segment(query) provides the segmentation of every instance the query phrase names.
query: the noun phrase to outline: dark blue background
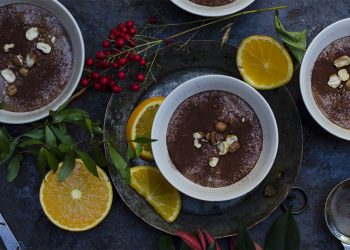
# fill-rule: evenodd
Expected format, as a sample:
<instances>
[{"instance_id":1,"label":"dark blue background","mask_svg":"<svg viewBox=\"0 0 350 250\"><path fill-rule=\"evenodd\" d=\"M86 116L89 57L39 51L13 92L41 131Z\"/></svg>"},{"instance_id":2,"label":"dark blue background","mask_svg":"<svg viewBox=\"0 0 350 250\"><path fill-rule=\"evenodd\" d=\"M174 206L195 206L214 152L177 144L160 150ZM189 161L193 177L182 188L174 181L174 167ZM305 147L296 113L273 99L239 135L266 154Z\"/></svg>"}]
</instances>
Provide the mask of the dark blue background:
<instances>
[{"instance_id":1,"label":"dark blue background","mask_svg":"<svg viewBox=\"0 0 350 250\"><path fill-rule=\"evenodd\" d=\"M31 249L156 249L161 232L149 226L133 214L120 199L116 193L111 211L105 220L95 229L82 233L70 233L57 228L47 220L41 209L38 197L40 182L34 159L27 159L24 164L18 178L11 185L6 182L6 170L4 166L0 171L0 210L23 247ZM310 203L308 208L302 215L296 216L302 235L302 249L341 249L341 246L329 232L324 221L323 212L324 205L327 195L338 182L349 177L350 171L350 144L327 133L315 123L307 112L302 102L297 81L289 86L298 105L302 119L304 134L304 155L300 172L296 185L303 187L309 193ZM131 19L141 24L153 13L152 7L160 9L169 22L180 22L196 18L173 5L169 0L60 0L70 10L80 26L85 40L87 54L94 54L98 49L103 38L107 36L108 31L119 22ZM350 13L350 4L348 0L274 0L266 1L258 0L248 8L253 9L281 5L289 5L288 10L281 10L281 19L290 30L300 30L307 27L308 33L308 43L320 31L328 25L338 20L348 17ZM233 30L229 40L229 44L238 45L243 38L254 34L275 35L273 27L273 12L240 17L234 20ZM89 111L94 120L103 121L104 111L109 98L108 94L90 93L79 100L77 105ZM273 221L283 212L278 208L269 218L252 229L253 238L262 244L267 231ZM205 29L198 34L197 38L204 39L219 40L221 36L220 30L224 25L223 23ZM9 129L16 129L13 125Z\"/></svg>"}]
</instances>

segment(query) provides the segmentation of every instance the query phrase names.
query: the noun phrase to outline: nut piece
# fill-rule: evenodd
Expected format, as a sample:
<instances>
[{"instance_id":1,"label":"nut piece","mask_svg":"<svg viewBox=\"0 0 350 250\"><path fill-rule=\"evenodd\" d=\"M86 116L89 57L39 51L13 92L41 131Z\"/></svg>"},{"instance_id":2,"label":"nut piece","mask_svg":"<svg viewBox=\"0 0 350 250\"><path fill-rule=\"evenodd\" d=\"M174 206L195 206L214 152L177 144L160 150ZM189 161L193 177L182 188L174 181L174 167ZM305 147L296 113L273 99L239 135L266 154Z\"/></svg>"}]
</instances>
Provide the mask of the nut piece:
<instances>
[{"instance_id":1,"label":"nut piece","mask_svg":"<svg viewBox=\"0 0 350 250\"><path fill-rule=\"evenodd\" d=\"M50 53L52 48L49 44L41 42L39 42L38 44L37 42L36 48L46 54L49 54Z\"/></svg>"},{"instance_id":2,"label":"nut piece","mask_svg":"<svg viewBox=\"0 0 350 250\"><path fill-rule=\"evenodd\" d=\"M36 56L32 53L28 53L26 56L26 61L25 59L26 64L28 67L32 67L36 62Z\"/></svg>"},{"instance_id":3,"label":"nut piece","mask_svg":"<svg viewBox=\"0 0 350 250\"><path fill-rule=\"evenodd\" d=\"M348 80L345 85L347 88L350 88L350 80Z\"/></svg>"},{"instance_id":4,"label":"nut piece","mask_svg":"<svg viewBox=\"0 0 350 250\"><path fill-rule=\"evenodd\" d=\"M29 70L23 67L19 69L20 76L21 75L25 77L28 76L29 72Z\"/></svg>"},{"instance_id":5,"label":"nut piece","mask_svg":"<svg viewBox=\"0 0 350 250\"><path fill-rule=\"evenodd\" d=\"M9 52L9 48L10 49L15 47L15 44L13 43L9 43L11 44L5 44L3 47L4 52Z\"/></svg>"},{"instance_id":6,"label":"nut piece","mask_svg":"<svg viewBox=\"0 0 350 250\"><path fill-rule=\"evenodd\" d=\"M217 122L215 125L215 127L216 131L220 132L224 132L226 130L227 126L225 123L221 122Z\"/></svg>"},{"instance_id":7,"label":"nut piece","mask_svg":"<svg viewBox=\"0 0 350 250\"><path fill-rule=\"evenodd\" d=\"M206 139L209 140L210 140L211 136L211 133L209 132L207 132L205 136Z\"/></svg>"},{"instance_id":8,"label":"nut piece","mask_svg":"<svg viewBox=\"0 0 350 250\"><path fill-rule=\"evenodd\" d=\"M334 61L334 65L338 68L340 68L350 65L350 57L346 56L342 56L338 58Z\"/></svg>"},{"instance_id":9,"label":"nut piece","mask_svg":"<svg viewBox=\"0 0 350 250\"><path fill-rule=\"evenodd\" d=\"M219 158L217 157L211 157L209 160L209 164L212 168L216 167L219 161Z\"/></svg>"},{"instance_id":10,"label":"nut piece","mask_svg":"<svg viewBox=\"0 0 350 250\"><path fill-rule=\"evenodd\" d=\"M238 137L235 135L226 135L226 139L225 137L226 142L230 145L237 141L238 141Z\"/></svg>"},{"instance_id":11,"label":"nut piece","mask_svg":"<svg viewBox=\"0 0 350 250\"><path fill-rule=\"evenodd\" d=\"M247 120L243 117L241 121L243 123Z\"/></svg>"},{"instance_id":12,"label":"nut piece","mask_svg":"<svg viewBox=\"0 0 350 250\"><path fill-rule=\"evenodd\" d=\"M204 138L204 133L202 132L197 132L193 133L193 138L196 139L200 139Z\"/></svg>"},{"instance_id":13,"label":"nut piece","mask_svg":"<svg viewBox=\"0 0 350 250\"><path fill-rule=\"evenodd\" d=\"M6 94L9 96L14 96L17 92L17 87L13 84L6 87Z\"/></svg>"},{"instance_id":14,"label":"nut piece","mask_svg":"<svg viewBox=\"0 0 350 250\"><path fill-rule=\"evenodd\" d=\"M38 37L39 33L38 29L37 27L33 27L29 29L28 29L25 35L26 35L27 40L31 41Z\"/></svg>"},{"instance_id":15,"label":"nut piece","mask_svg":"<svg viewBox=\"0 0 350 250\"><path fill-rule=\"evenodd\" d=\"M219 155L226 155L229 151L229 146L227 142L225 141L221 142L217 145L217 147L219 150Z\"/></svg>"},{"instance_id":16,"label":"nut piece","mask_svg":"<svg viewBox=\"0 0 350 250\"><path fill-rule=\"evenodd\" d=\"M240 143L237 141L233 142L230 146L229 144L229 152L233 153L239 150L240 148Z\"/></svg>"},{"instance_id":17,"label":"nut piece","mask_svg":"<svg viewBox=\"0 0 350 250\"><path fill-rule=\"evenodd\" d=\"M13 83L16 79L16 77L13 71L12 70L7 68L7 69L2 70L1 73L1 74L5 80L9 83Z\"/></svg>"},{"instance_id":18,"label":"nut piece","mask_svg":"<svg viewBox=\"0 0 350 250\"><path fill-rule=\"evenodd\" d=\"M194 139L194 145L197 149L201 148L202 145L201 144L198 139Z\"/></svg>"},{"instance_id":19,"label":"nut piece","mask_svg":"<svg viewBox=\"0 0 350 250\"><path fill-rule=\"evenodd\" d=\"M15 57L14 55L13 62L14 64L19 67L23 66L23 59L22 55L16 55Z\"/></svg>"},{"instance_id":20,"label":"nut piece","mask_svg":"<svg viewBox=\"0 0 350 250\"><path fill-rule=\"evenodd\" d=\"M51 43L54 44L56 40L56 37L51 37Z\"/></svg>"},{"instance_id":21,"label":"nut piece","mask_svg":"<svg viewBox=\"0 0 350 250\"><path fill-rule=\"evenodd\" d=\"M327 83L330 87L334 88L338 88L340 86L341 82L340 78L335 74L334 74L330 76L329 79L328 83Z\"/></svg>"},{"instance_id":22,"label":"nut piece","mask_svg":"<svg viewBox=\"0 0 350 250\"><path fill-rule=\"evenodd\" d=\"M217 132L214 131L210 133L210 141L212 145L216 145L220 143L220 142Z\"/></svg>"},{"instance_id":23,"label":"nut piece","mask_svg":"<svg viewBox=\"0 0 350 250\"><path fill-rule=\"evenodd\" d=\"M346 69L342 69L338 71L338 77L339 77L341 81L345 81L349 80L350 77L347 70Z\"/></svg>"}]
</instances>

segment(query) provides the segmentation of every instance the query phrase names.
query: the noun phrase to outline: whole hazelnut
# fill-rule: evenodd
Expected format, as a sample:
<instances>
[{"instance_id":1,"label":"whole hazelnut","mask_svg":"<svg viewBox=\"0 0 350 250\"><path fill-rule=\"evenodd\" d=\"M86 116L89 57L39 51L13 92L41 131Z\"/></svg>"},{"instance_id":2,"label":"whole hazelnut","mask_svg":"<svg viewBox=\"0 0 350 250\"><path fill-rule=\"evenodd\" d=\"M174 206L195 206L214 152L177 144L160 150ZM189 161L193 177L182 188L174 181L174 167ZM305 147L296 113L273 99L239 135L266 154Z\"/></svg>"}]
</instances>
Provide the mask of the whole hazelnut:
<instances>
[{"instance_id":1,"label":"whole hazelnut","mask_svg":"<svg viewBox=\"0 0 350 250\"><path fill-rule=\"evenodd\" d=\"M226 130L227 126L225 123L219 121L219 123L218 121L215 125L215 128L217 132L224 132Z\"/></svg>"},{"instance_id":2,"label":"whole hazelnut","mask_svg":"<svg viewBox=\"0 0 350 250\"><path fill-rule=\"evenodd\" d=\"M28 76L29 72L29 70L23 67L19 69L19 71L20 75L25 77Z\"/></svg>"},{"instance_id":3,"label":"whole hazelnut","mask_svg":"<svg viewBox=\"0 0 350 250\"><path fill-rule=\"evenodd\" d=\"M210 141L212 145L216 145L220 143L219 136L217 132L214 131L210 133Z\"/></svg>"},{"instance_id":4,"label":"whole hazelnut","mask_svg":"<svg viewBox=\"0 0 350 250\"><path fill-rule=\"evenodd\" d=\"M233 153L234 152L238 151L240 148L240 143L237 141L233 142L230 146L229 144L229 152Z\"/></svg>"},{"instance_id":5,"label":"whole hazelnut","mask_svg":"<svg viewBox=\"0 0 350 250\"><path fill-rule=\"evenodd\" d=\"M17 87L14 85L10 85L6 87L6 92L8 96L14 96L17 92Z\"/></svg>"}]
</instances>

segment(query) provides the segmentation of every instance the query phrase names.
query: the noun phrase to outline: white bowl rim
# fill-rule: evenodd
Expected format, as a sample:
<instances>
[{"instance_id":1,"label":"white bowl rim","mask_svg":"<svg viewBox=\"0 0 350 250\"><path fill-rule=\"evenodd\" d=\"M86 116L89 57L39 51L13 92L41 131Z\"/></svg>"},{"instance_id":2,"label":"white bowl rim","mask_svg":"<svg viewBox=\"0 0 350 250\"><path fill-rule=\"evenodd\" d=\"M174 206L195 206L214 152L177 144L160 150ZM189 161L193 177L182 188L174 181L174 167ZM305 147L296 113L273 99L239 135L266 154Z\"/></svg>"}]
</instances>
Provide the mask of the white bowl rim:
<instances>
[{"instance_id":1,"label":"white bowl rim","mask_svg":"<svg viewBox=\"0 0 350 250\"><path fill-rule=\"evenodd\" d=\"M350 140L350 130L341 127L332 122L322 113L314 99L311 88L311 79L312 71L315 62L321 52L316 55L312 52L321 46L319 46L319 41L329 36L327 35L336 29L340 26L346 25L350 28L350 18L346 18L333 23L322 30L312 41L307 49L303 59L302 64L300 70L300 76L299 81L300 89L303 101L308 111L316 122L324 129L328 132L337 137L346 140ZM333 42L341 38L345 37L350 36L350 32L346 35L341 35L320 49L322 51L329 45Z\"/></svg>"},{"instance_id":2,"label":"white bowl rim","mask_svg":"<svg viewBox=\"0 0 350 250\"><path fill-rule=\"evenodd\" d=\"M75 83L69 82L66 87L70 89L67 93L67 95L63 97L58 96L57 98L47 105L36 110L28 112L12 112L4 110L0 110L0 123L11 124L24 124L34 122L42 119L48 116L50 110L56 110L65 102L70 98L79 84L79 79ZM80 63L76 70L79 71L79 75L81 75L83 71L85 62L84 63L85 53L85 46L83 37L79 26L75 19L68 9L62 4L57 0L50 0L51 4L55 4L61 9L63 10L74 26L78 40L79 40L81 48L81 56L83 59ZM9 4L22 3L27 3L27 2L19 0L14 2ZM53 105L51 104L60 99L59 103L58 101ZM43 6L38 6L44 9L47 9ZM8 115L13 116L13 118L9 118ZM36 3L32 3L33 5L37 5ZM54 13L51 14L55 15ZM7 5L7 3L4 4Z\"/></svg>"},{"instance_id":3,"label":"white bowl rim","mask_svg":"<svg viewBox=\"0 0 350 250\"><path fill-rule=\"evenodd\" d=\"M279 143L277 122L270 106L261 94L249 85L238 79L229 76L221 75L204 75L189 80L183 83L176 88L168 95L159 109L156 115L152 129L152 138L157 139L158 130L158 126L162 126L168 128L168 123L164 126L164 122L163 118L159 118L163 112L167 112L171 118L172 114L170 114L165 109L170 96L175 95L187 86L204 79L219 79L236 82L251 95L258 99L257 103L264 105L264 116L269 118L271 133L270 143L272 146L268 149L263 147L263 149L256 165L250 173L239 181L229 186L217 188L213 188L201 186L191 181L185 177L172 165L169 155L167 156L169 163L163 165L164 161L160 162L159 158L159 154L157 147L159 141L153 142L152 145L153 154L158 167L162 174L169 182L172 185L181 192L189 196L200 200L211 201L222 201L231 200L243 196L254 189L263 181L270 171L276 158ZM254 171L258 171L258 165L261 160L264 150L266 164L264 165L263 174L256 177L256 173L254 173L256 178L255 182L249 181L250 176ZM191 189L187 189L176 183L179 176L184 181L191 184L191 186L196 188L198 192ZM266 135L262 124L263 134L263 143L265 143ZM170 169L172 173L177 172L177 177L172 176L169 171ZM214 86L213 88L204 90L204 91L213 90L217 90ZM227 190L231 188L233 192L227 194ZM233 93L234 89L225 90ZM233 191L233 186L240 186ZM259 119L263 116L256 113ZM175 168L175 171L171 170L171 168ZM243 186L247 186L246 190Z\"/></svg>"},{"instance_id":4,"label":"white bowl rim","mask_svg":"<svg viewBox=\"0 0 350 250\"><path fill-rule=\"evenodd\" d=\"M182 9L190 13L201 16L210 17L218 17L233 14L244 9L253 3L256 0L237 0L234 2L227 5L215 7L202 6L191 2L188 0L171 0L173 3Z\"/></svg>"}]
</instances>

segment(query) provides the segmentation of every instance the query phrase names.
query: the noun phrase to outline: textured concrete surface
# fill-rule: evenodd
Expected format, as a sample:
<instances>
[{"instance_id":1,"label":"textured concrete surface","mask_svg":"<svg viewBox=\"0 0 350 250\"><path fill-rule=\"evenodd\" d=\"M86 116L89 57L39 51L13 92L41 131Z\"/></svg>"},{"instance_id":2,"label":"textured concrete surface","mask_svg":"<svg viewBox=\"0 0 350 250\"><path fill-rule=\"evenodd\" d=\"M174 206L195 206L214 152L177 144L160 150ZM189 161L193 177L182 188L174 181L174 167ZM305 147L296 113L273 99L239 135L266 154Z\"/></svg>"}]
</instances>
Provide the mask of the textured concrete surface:
<instances>
[{"instance_id":1,"label":"textured concrete surface","mask_svg":"<svg viewBox=\"0 0 350 250\"><path fill-rule=\"evenodd\" d=\"M116 194L112 209L106 219L96 228L90 231L82 233L72 233L63 231L57 228L48 221L43 214L39 204L38 195L40 180L33 159L27 159L17 180L12 184L8 184L5 179L6 173L6 167L0 169L0 211L25 249L156 249L161 233L147 225L130 212ZM306 189L310 197L310 204L308 208L303 214L296 217L300 227L302 236L302 249L341 249L341 246L328 231L323 218L323 208L327 195L336 184L349 176L350 146L348 142L338 139L322 130L312 119L306 110L301 100L299 89L297 85L289 85L299 108L304 128L304 156L297 184ZM160 8L169 21L176 22L197 18L179 9L167 0L62 0L62 2L72 13L81 27L86 43L87 54L94 53L109 30L118 22L128 19L132 19L141 23L153 13L152 7ZM350 12L350 6L348 0L308 0L304 1L286 0L275 0L267 1L257 0L249 9L281 5L288 5L289 9L281 11L281 17L288 28L298 30L306 27L308 32L309 43L315 35L325 27L333 22L349 16ZM264 13L251 16L244 16L234 21L233 30L229 43L236 45L245 37L254 34L262 34L275 36L273 26L273 13ZM76 104L85 108L91 113L93 118L102 121L105 107L109 98L107 94L88 94ZM253 238L262 243L267 231L273 220L281 214L281 210L277 209L270 218L252 229ZM219 30L225 24L219 24L206 29L199 33L198 38L218 40L220 36ZM11 129L18 129L12 125Z\"/></svg>"}]
</instances>

